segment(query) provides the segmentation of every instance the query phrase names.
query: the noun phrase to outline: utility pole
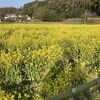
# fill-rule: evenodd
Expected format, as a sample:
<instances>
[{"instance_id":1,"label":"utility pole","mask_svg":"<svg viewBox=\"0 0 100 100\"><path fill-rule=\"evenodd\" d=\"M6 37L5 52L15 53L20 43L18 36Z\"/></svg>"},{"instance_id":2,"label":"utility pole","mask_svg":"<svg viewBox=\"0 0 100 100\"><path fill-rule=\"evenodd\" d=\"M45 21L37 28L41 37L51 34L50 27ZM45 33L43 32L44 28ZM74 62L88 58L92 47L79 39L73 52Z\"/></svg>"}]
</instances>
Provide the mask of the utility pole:
<instances>
[{"instance_id":1,"label":"utility pole","mask_svg":"<svg viewBox=\"0 0 100 100\"><path fill-rule=\"evenodd\" d=\"M84 0L84 6L85 10L84 19L84 25L87 21L87 4L86 0Z\"/></svg>"},{"instance_id":2,"label":"utility pole","mask_svg":"<svg viewBox=\"0 0 100 100\"><path fill-rule=\"evenodd\" d=\"M85 10L84 15L84 25L86 22L86 0L84 0L84 6Z\"/></svg>"}]
</instances>

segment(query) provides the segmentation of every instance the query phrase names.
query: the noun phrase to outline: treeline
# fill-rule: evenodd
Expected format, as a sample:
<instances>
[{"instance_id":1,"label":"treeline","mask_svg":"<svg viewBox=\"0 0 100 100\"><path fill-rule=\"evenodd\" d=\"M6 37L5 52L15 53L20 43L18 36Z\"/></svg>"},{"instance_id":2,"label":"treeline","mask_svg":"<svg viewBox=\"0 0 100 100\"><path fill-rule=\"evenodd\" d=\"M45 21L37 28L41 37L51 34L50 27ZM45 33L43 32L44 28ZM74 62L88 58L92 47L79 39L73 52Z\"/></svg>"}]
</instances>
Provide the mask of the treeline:
<instances>
[{"instance_id":1,"label":"treeline","mask_svg":"<svg viewBox=\"0 0 100 100\"><path fill-rule=\"evenodd\" d=\"M0 8L0 16L3 17L7 14L22 14L23 13L23 9L21 8L10 7L6 7L4 8Z\"/></svg>"},{"instance_id":2,"label":"treeline","mask_svg":"<svg viewBox=\"0 0 100 100\"><path fill-rule=\"evenodd\" d=\"M10 8L6 10L6 8L2 10L3 9L0 9L0 13L1 15L5 14L9 12L10 12L14 13L13 12L26 14L33 18L34 19L36 19L44 21L61 21L67 18L78 17L79 17L86 12L84 11L87 10L87 9L91 11L91 12L95 12L99 17L100 15L100 1L98 0L46 0L38 1L40 0L36 0L30 3L24 4L24 6L23 7L18 9L14 8L13 9L11 8L10 10Z\"/></svg>"}]
</instances>

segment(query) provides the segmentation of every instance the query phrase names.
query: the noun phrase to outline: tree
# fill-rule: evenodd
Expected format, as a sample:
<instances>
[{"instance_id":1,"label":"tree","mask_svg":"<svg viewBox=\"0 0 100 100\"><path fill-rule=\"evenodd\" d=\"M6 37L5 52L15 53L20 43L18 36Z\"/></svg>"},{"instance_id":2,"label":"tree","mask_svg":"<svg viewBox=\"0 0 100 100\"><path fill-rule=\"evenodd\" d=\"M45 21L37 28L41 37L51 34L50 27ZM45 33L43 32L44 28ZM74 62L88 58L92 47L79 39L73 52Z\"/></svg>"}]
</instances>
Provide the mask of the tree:
<instances>
[{"instance_id":1,"label":"tree","mask_svg":"<svg viewBox=\"0 0 100 100\"><path fill-rule=\"evenodd\" d=\"M0 8L0 15L5 14L3 15L9 14L13 14L11 13L16 14L18 10L19 9L12 7L8 7L4 8Z\"/></svg>"},{"instance_id":2,"label":"tree","mask_svg":"<svg viewBox=\"0 0 100 100\"><path fill-rule=\"evenodd\" d=\"M79 17L83 14L85 13L85 23L87 19L87 9L91 11L96 12L99 16L100 12L99 14L100 5L99 7L100 1L98 0L44 0L42 1L36 0L32 2L24 5L23 8L24 13L30 16L36 18L34 19L39 19L45 21L60 21L67 18L78 17ZM56 18L53 18L54 17Z\"/></svg>"},{"instance_id":3,"label":"tree","mask_svg":"<svg viewBox=\"0 0 100 100\"><path fill-rule=\"evenodd\" d=\"M94 0L94 2L91 7L92 12L96 12L97 15L100 16L100 0Z\"/></svg>"}]
</instances>

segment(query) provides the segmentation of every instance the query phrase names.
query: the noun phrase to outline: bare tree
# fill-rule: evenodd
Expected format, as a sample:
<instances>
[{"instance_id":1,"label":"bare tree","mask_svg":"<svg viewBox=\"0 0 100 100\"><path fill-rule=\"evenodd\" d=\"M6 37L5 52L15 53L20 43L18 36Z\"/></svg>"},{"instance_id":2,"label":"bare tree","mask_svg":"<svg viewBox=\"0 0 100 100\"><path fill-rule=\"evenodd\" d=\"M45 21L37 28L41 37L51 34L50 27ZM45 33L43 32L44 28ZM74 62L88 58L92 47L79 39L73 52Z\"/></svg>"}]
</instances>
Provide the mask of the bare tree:
<instances>
[{"instance_id":1,"label":"bare tree","mask_svg":"<svg viewBox=\"0 0 100 100\"><path fill-rule=\"evenodd\" d=\"M66 91L56 96L52 97L49 97L45 99L47 100L60 100L67 99L73 96L79 95L80 94L86 90L87 90L92 87L96 85L100 84L100 78L93 80L80 86L78 86L68 91Z\"/></svg>"}]
</instances>

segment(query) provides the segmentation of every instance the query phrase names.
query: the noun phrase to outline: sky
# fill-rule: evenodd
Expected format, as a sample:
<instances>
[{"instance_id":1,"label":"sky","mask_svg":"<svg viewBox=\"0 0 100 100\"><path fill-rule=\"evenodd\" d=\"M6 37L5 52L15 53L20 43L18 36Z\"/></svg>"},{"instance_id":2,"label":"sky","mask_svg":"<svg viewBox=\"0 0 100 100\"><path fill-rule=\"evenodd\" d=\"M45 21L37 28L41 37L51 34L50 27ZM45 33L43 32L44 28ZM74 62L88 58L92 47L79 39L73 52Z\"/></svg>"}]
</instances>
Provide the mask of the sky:
<instances>
[{"instance_id":1,"label":"sky","mask_svg":"<svg viewBox=\"0 0 100 100\"><path fill-rule=\"evenodd\" d=\"M32 2L34 0L0 0L0 8L3 7L17 7L18 8L22 6L26 3Z\"/></svg>"}]
</instances>

